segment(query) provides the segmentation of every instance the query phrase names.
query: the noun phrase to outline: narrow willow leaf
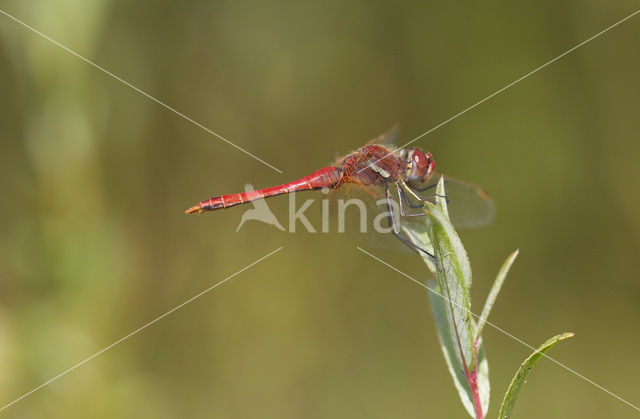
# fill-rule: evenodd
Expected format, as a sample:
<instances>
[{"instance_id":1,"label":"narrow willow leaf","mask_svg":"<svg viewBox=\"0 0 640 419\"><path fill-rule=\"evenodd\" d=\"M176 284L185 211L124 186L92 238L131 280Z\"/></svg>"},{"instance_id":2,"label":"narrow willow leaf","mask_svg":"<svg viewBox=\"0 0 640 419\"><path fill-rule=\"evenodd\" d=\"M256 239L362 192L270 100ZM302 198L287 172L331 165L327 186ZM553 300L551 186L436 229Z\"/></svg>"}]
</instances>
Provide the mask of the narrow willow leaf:
<instances>
[{"instance_id":1,"label":"narrow willow leaf","mask_svg":"<svg viewBox=\"0 0 640 419\"><path fill-rule=\"evenodd\" d=\"M473 343L474 329L470 314L470 305L471 269L466 252L457 234L444 214L433 204L425 203L427 227L427 233L433 245L434 254L437 262L436 276L444 297L447 309L450 332L459 348L457 354L461 365L466 365L470 371L474 367L474 348Z\"/></svg>"},{"instance_id":2,"label":"narrow willow leaf","mask_svg":"<svg viewBox=\"0 0 640 419\"><path fill-rule=\"evenodd\" d=\"M543 355L547 351L558 342L573 336L575 334L568 332L554 336L541 345L536 351L525 360L512 380L506 393L499 413L499 419L506 419L510 418L513 408L521 387L533 367Z\"/></svg>"},{"instance_id":3,"label":"narrow willow leaf","mask_svg":"<svg viewBox=\"0 0 640 419\"><path fill-rule=\"evenodd\" d=\"M402 225L402 228L406 235L413 243L431 254L434 254L433 246L427 232L426 224L423 228L418 228L414 222L410 227ZM427 266L431 272L435 275L436 271L436 267L432 258L425 254L420 253L420 255Z\"/></svg>"},{"instance_id":4,"label":"narrow willow leaf","mask_svg":"<svg viewBox=\"0 0 640 419\"><path fill-rule=\"evenodd\" d=\"M437 208L439 208L442 213L446 216L446 220L450 222L450 217L448 211L447 199L445 193L445 187L444 189L445 182L444 177L441 177L436 187L436 198L435 203Z\"/></svg>"},{"instance_id":5,"label":"narrow willow leaf","mask_svg":"<svg viewBox=\"0 0 640 419\"><path fill-rule=\"evenodd\" d=\"M433 292L428 293L430 303L435 320L440 344L448 369L452 377L460 398L464 407L471 416L475 418L475 411L473 401L473 395L465 373L464 366L460 363L458 354L459 350L451 332L450 325L449 308L446 300L440 296L444 295L437 281L432 280L428 282L428 286Z\"/></svg>"},{"instance_id":6,"label":"narrow willow leaf","mask_svg":"<svg viewBox=\"0 0 640 419\"><path fill-rule=\"evenodd\" d=\"M477 365L478 363L477 375L478 389L483 415L486 415L489 407L490 397L489 365L481 337L477 344Z\"/></svg>"},{"instance_id":7,"label":"narrow willow leaf","mask_svg":"<svg viewBox=\"0 0 640 419\"><path fill-rule=\"evenodd\" d=\"M449 329L448 312L449 308L446 300L441 297L442 291L436 281L432 280L428 282L428 287L435 292L429 292L429 297L430 303L435 320L440 344L447 366L464 407L472 417L476 417L473 401L473 395L463 366L456 364L458 350L457 345L453 339ZM487 412L489 405L490 386L489 381L489 369L485 351L481 339L478 344L478 386L483 414Z\"/></svg>"},{"instance_id":8,"label":"narrow willow leaf","mask_svg":"<svg viewBox=\"0 0 640 419\"><path fill-rule=\"evenodd\" d=\"M517 250L511 254L504 263L499 271L490 291L483 308L476 330L476 339L478 339L481 335L482 330L487 320L493 305L501 289L507 274L516 258L520 250Z\"/></svg>"},{"instance_id":9,"label":"narrow willow leaf","mask_svg":"<svg viewBox=\"0 0 640 419\"><path fill-rule=\"evenodd\" d=\"M424 260L438 281L430 281L430 287L433 291L429 296L444 357L464 406L472 417L476 417L473 399L473 395L469 380L470 375L476 376L481 409L486 413L489 401L488 365L482 343L478 342L478 357L476 361L476 350L474 346L475 325L471 317L470 305L471 270L466 252L448 217L446 199L437 197L436 204L426 203L424 208L426 213L425 217L426 229L422 231L404 229L414 243L433 252L437 260L437 267L429 256L423 255ZM445 197L444 184L442 178L437 186L436 193Z\"/></svg>"}]
</instances>

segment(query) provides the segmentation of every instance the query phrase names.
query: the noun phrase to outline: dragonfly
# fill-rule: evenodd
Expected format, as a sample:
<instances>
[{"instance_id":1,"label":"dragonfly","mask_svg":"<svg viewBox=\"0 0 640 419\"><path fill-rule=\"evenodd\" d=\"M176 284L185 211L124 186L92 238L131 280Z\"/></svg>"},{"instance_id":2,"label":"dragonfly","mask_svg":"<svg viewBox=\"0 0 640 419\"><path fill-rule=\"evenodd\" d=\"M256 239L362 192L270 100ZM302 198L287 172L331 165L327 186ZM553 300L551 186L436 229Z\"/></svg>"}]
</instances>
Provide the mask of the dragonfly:
<instances>
[{"instance_id":1,"label":"dragonfly","mask_svg":"<svg viewBox=\"0 0 640 419\"><path fill-rule=\"evenodd\" d=\"M289 193L324 189L348 191L348 196L353 196L356 190L358 197L365 197L368 202L373 198L379 198L387 219L389 230L396 242L408 248L427 255L435 260L433 254L417 244L402 232L407 230L403 223L420 223L420 217L424 216L424 203L433 201L437 196L433 191L441 175L435 171L435 162L432 154L416 147L397 149L388 143L395 133L387 132L347 155L336 160L333 165L324 167L308 175L293 181L267 188L213 197L202 201L186 210L186 214L197 214L224 209L258 200ZM446 196L451 220L455 226L464 228L484 226L493 220L494 212L493 199L482 187L444 175ZM424 220L421 227L424 231Z\"/></svg>"}]
</instances>

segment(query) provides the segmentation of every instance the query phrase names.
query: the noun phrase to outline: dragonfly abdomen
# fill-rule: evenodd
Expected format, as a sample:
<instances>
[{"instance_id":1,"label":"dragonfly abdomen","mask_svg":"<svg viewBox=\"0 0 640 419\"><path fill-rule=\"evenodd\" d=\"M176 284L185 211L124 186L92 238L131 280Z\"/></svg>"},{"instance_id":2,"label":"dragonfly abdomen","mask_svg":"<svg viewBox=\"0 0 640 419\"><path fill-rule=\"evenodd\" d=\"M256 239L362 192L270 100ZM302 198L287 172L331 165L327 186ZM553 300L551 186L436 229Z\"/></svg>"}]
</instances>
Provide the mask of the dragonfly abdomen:
<instances>
[{"instance_id":1,"label":"dragonfly abdomen","mask_svg":"<svg viewBox=\"0 0 640 419\"><path fill-rule=\"evenodd\" d=\"M287 193L325 188L334 188L342 180L342 169L337 167L325 167L309 175L291 182L276 186L253 191L219 196L210 198L201 202L197 205L190 208L186 211L187 214L204 212L227 208L232 206Z\"/></svg>"}]
</instances>

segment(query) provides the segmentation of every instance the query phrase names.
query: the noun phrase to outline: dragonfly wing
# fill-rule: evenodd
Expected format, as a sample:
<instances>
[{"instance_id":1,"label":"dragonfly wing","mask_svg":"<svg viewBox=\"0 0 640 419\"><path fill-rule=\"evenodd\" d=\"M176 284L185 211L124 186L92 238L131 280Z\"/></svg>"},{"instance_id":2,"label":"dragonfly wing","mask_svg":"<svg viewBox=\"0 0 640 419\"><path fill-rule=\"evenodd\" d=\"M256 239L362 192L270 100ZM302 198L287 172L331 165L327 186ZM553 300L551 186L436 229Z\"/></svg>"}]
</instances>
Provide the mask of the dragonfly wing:
<instances>
[{"instance_id":1,"label":"dragonfly wing","mask_svg":"<svg viewBox=\"0 0 640 419\"><path fill-rule=\"evenodd\" d=\"M451 221L456 228L475 228L485 226L491 223L495 217L495 206L493 200L487 191L480 186L448 176L444 176L445 182L445 192L448 202L448 208ZM411 188L417 193L425 198L434 193L436 185L442 175L438 173L433 173L428 180L422 184Z\"/></svg>"},{"instance_id":2,"label":"dragonfly wing","mask_svg":"<svg viewBox=\"0 0 640 419\"><path fill-rule=\"evenodd\" d=\"M331 229L346 233L358 241L376 248L397 250L405 252L412 251L392 234L389 225L384 186L372 185L362 185L355 183L346 183L336 190L331 192L329 196L329 205L332 221ZM399 212L394 212L397 221L404 222L403 217L399 216ZM397 201L395 191L391 198Z\"/></svg>"},{"instance_id":3,"label":"dragonfly wing","mask_svg":"<svg viewBox=\"0 0 640 419\"><path fill-rule=\"evenodd\" d=\"M389 147L396 143L395 142L398 137L399 131L399 125L394 125L388 130L384 133L377 137L367 142L367 145L376 144L386 146L392 149L395 149L395 147Z\"/></svg>"},{"instance_id":4,"label":"dragonfly wing","mask_svg":"<svg viewBox=\"0 0 640 419\"><path fill-rule=\"evenodd\" d=\"M386 132L377 137L372 139L368 141L365 145L378 145L382 146L388 150L390 155L395 153L400 150L392 144L397 138L399 130L397 125L395 125ZM342 156L338 156L334 151L333 156L333 165L337 166L341 166L345 157L349 156L351 155Z\"/></svg>"}]
</instances>

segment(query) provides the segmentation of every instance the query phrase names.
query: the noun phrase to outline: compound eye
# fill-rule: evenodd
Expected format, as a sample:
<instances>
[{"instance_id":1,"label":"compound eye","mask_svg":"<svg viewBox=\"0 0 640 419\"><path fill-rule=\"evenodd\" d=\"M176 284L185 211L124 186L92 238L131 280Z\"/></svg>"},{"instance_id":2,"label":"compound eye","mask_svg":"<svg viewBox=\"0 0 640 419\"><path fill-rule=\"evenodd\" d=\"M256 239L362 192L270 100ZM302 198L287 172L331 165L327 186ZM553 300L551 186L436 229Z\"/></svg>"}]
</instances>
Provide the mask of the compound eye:
<instances>
[{"instance_id":1,"label":"compound eye","mask_svg":"<svg viewBox=\"0 0 640 419\"><path fill-rule=\"evenodd\" d=\"M411 155L410 174L409 172L408 180L412 182L422 182L426 180L433 171L434 165L431 154L425 153L418 149L413 149Z\"/></svg>"},{"instance_id":2,"label":"compound eye","mask_svg":"<svg viewBox=\"0 0 640 419\"><path fill-rule=\"evenodd\" d=\"M426 156L421 151L417 150L414 154L413 156L414 164L416 167L426 167Z\"/></svg>"}]
</instances>

